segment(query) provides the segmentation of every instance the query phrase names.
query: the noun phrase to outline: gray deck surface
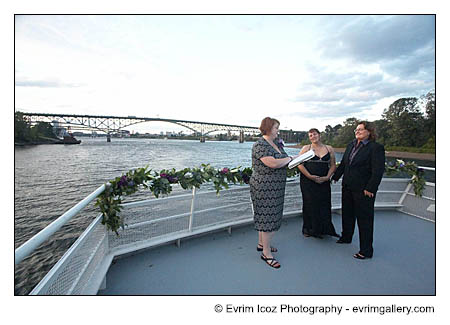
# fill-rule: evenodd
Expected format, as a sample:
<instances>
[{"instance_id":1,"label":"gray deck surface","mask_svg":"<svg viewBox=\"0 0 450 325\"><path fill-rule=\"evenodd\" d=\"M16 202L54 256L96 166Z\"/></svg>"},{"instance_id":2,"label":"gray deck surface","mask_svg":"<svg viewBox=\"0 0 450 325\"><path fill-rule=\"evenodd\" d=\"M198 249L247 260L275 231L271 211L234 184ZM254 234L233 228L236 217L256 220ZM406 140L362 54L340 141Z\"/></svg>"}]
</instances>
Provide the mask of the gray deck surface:
<instances>
[{"instance_id":1,"label":"gray deck surface","mask_svg":"<svg viewBox=\"0 0 450 325\"><path fill-rule=\"evenodd\" d=\"M374 256L368 260L357 260L351 256L359 250L359 239L356 227L352 244L335 244L336 238L328 237L322 239L306 238L301 235L302 218L297 217L284 220L281 229L275 235L272 245L278 248L279 252L274 254L281 264L281 269L274 269L266 265L260 258L260 253L256 251L257 234L252 225L233 229L231 236L225 231L182 241L179 248L172 244L153 248L140 253L115 260L107 273L107 288L98 292L99 295L435 295L435 223L424 220L395 211L375 211ZM337 232L341 233L341 216L333 214L333 221Z\"/></svg>"}]
</instances>

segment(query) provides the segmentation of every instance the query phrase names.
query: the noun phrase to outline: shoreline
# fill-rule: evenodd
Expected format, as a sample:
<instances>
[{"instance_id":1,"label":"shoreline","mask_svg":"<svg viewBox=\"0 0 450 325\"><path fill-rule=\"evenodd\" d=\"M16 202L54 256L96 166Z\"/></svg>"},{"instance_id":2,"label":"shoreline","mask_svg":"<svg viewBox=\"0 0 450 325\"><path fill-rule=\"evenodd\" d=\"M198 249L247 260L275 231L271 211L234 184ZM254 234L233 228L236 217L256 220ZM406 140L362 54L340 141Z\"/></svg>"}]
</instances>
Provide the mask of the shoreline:
<instances>
[{"instance_id":1,"label":"shoreline","mask_svg":"<svg viewBox=\"0 0 450 325\"><path fill-rule=\"evenodd\" d=\"M423 160L436 161L436 156L435 154L427 153L415 153L411 152L391 151L385 151L385 153L386 157L399 158L414 159ZM345 153L345 148L333 148L335 152L341 153ZM290 148L295 148L299 149L303 147L302 145L296 145L292 146L286 146Z\"/></svg>"},{"instance_id":2,"label":"shoreline","mask_svg":"<svg viewBox=\"0 0 450 325\"><path fill-rule=\"evenodd\" d=\"M37 145L56 144L66 144L64 145L71 144L80 144L81 142L80 143L76 142L65 142L64 140L54 139L56 140L41 141L23 142L14 142L14 146L17 147L35 146Z\"/></svg>"},{"instance_id":3,"label":"shoreline","mask_svg":"<svg viewBox=\"0 0 450 325\"><path fill-rule=\"evenodd\" d=\"M16 147L31 146L37 145L50 144L59 144L59 142L55 141L34 141L30 142L14 142L14 146Z\"/></svg>"}]
</instances>

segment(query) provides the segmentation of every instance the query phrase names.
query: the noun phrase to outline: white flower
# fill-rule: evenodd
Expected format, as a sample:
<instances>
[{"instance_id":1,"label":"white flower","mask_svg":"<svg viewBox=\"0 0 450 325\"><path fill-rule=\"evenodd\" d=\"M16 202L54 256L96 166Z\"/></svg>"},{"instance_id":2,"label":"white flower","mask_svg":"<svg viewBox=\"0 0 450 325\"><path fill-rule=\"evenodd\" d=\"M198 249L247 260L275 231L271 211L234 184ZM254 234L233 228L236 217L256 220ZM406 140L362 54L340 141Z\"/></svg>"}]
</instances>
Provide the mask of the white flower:
<instances>
[{"instance_id":1,"label":"white flower","mask_svg":"<svg viewBox=\"0 0 450 325\"><path fill-rule=\"evenodd\" d=\"M191 172L187 172L184 176L186 178L192 178L193 174Z\"/></svg>"}]
</instances>

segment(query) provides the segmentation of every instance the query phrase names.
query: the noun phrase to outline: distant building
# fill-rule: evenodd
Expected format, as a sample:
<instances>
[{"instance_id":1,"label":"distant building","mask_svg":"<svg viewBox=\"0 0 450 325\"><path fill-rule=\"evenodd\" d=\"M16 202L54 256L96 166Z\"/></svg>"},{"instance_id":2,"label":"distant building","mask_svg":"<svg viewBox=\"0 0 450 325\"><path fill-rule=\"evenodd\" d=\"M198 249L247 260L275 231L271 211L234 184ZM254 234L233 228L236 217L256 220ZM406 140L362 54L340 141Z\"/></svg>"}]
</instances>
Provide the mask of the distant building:
<instances>
[{"instance_id":1,"label":"distant building","mask_svg":"<svg viewBox=\"0 0 450 325\"><path fill-rule=\"evenodd\" d=\"M126 130L118 130L117 135L119 137L130 137L130 131Z\"/></svg>"}]
</instances>

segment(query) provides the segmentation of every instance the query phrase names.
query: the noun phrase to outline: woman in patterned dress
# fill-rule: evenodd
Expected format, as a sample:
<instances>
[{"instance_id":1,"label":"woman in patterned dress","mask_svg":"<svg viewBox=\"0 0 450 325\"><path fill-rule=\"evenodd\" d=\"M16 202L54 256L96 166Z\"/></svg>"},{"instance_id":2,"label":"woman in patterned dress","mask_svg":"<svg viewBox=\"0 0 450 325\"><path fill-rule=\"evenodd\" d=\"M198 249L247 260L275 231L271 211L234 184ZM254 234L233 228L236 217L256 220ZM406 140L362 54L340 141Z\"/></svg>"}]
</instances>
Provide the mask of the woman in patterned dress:
<instances>
[{"instance_id":1,"label":"woman in patterned dress","mask_svg":"<svg viewBox=\"0 0 450 325\"><path fill-rule=\"evenodd\" d=\"M278 120L266 116L261 123L260 130L263 136L253 145L252 152L252 166L253 170L250 182L250 189L254 212L254 216L255 228L259 233L257 250L262 252L261 258L270 266L276 268L280 268L280 263L273 257L272 253L277 252L277 248L269 246L275 231L280 228L283 211L285 188L287 172L286 167L293 158L288 156L281 145L274 142L277 137L280 124Z\"/></svg>"}]
</instances>

